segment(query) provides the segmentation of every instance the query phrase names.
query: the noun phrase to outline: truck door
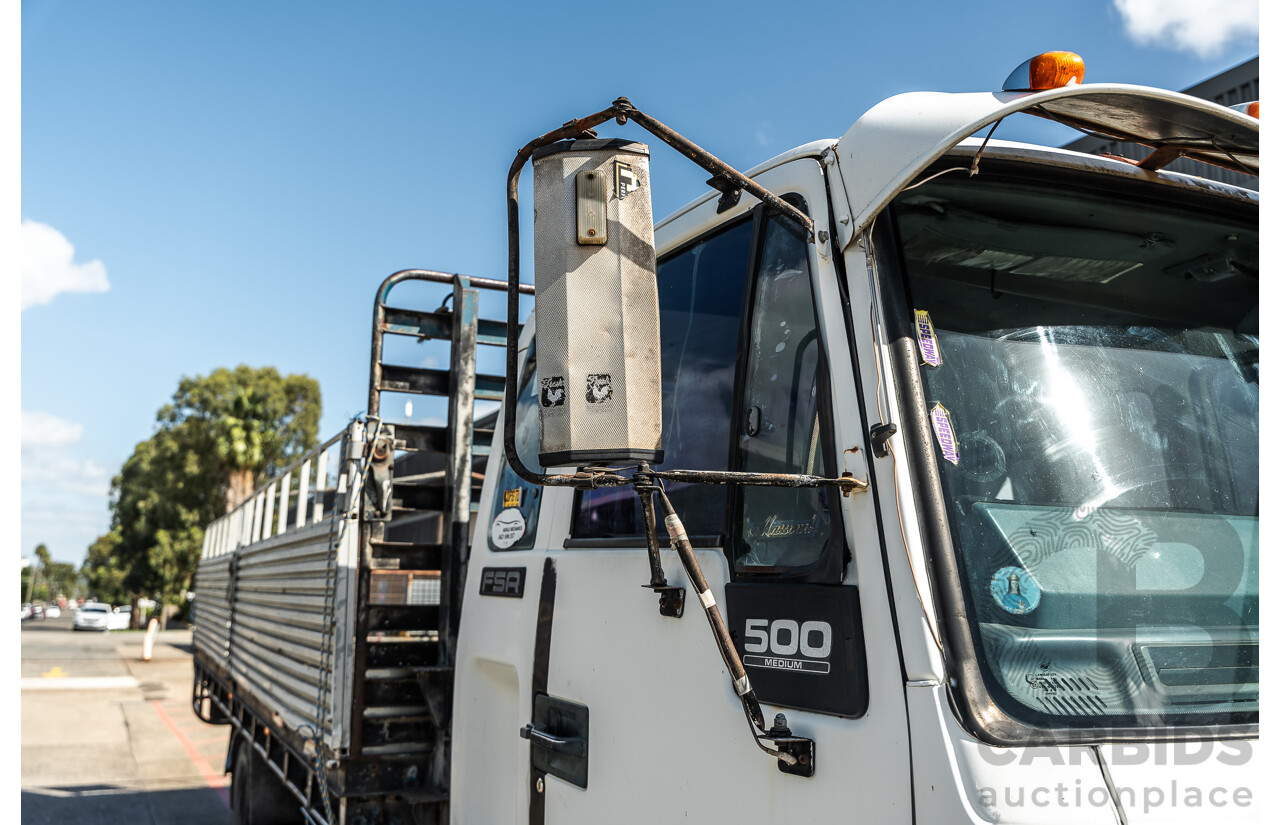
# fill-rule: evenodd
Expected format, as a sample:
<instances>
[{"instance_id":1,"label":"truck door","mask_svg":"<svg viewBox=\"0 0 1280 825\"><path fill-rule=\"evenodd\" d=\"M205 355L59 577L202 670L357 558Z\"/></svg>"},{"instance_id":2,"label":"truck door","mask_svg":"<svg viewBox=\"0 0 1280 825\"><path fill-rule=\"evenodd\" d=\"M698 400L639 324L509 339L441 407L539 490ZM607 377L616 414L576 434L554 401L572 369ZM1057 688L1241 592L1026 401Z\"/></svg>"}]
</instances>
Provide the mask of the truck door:
<instances>
[{"instance_id":1,"label":"truck door","mask_svg":"<svg viewBox=\"0 0 1280 825\"><path fill-rule=\"evenodd\" d=\"M902 676L890 619L875 516L868 497L826 491L667 484L771 722L781 712L793 732L817 741L814 776L789 776L757 748L696 600L680 619L661 615L651 590L641 514L632 489L535 489L493 472L484 493L468 579L455 728L455 821L590 823L701 817L716 821L815 821L828 816L872 822L910 821L910 772ZM665 468L866 475L864 433L833 253L823 167L816 157L799 157L756 176L770 190L789 196L812 215L820 241L809 245L792 223L747 202L718 214L712 199L659 228L659 291L662 331ZM670 583L689 587L675 554L663 544L662 559ZM519 427L536 429L534 409Z\"/></svg>"}]
</instances>

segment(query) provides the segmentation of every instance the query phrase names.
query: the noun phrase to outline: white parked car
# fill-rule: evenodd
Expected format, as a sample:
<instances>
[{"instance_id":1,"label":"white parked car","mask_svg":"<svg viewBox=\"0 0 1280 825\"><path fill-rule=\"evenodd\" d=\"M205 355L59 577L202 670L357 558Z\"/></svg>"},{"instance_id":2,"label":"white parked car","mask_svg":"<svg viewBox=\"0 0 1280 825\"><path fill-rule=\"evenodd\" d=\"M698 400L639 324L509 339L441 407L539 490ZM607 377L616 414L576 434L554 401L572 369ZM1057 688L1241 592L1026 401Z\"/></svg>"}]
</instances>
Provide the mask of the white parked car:
<instances>
[{"instance_id":1,"label":"white parked car","mask_svg":"<svg viewBox=\"0 0 1280 825\"><path fill-rule=\"evenodd\" d=\"M112 629L112 620L115 615L111 606L106 604L93 602L87 602L77 610L73 620L73 630L96 630L107 631Z\"/></svg>"},{"instance_id":2,"label":"white parked car","mask_svg":"<svg viewBox=\"0 0 1280 825\"><path fill-rule=\"evenodd\" d=\"M129 629L131 617L132 608L127 605L112 607L112 611L108 618L108 629L123 630Z\"/></svg>"},{"instance_id":3,"label":"white parked car","mask_svg":"<svg viewBox=\"0 0 1280 825\"><path fill-rule=\"evenodd\" d=\"M44 612L45 618L50 619L59 619L61 616L61 608L56 604L50 604L45 607Z\"/></svg>"}]
</instances>

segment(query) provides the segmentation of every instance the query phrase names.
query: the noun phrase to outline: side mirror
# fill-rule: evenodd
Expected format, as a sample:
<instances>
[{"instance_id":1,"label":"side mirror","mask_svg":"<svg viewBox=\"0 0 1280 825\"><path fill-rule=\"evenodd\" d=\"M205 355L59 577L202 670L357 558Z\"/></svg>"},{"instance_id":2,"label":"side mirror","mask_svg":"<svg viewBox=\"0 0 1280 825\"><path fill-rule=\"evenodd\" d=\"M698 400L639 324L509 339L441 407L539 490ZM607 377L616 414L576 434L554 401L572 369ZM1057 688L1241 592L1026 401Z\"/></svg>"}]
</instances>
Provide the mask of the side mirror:
<instances>
[{"instance_id":1,"label":"side mirror","mask_svg":"<svg viewBox=\"0 0 1280 825\"><path fill-rule=\"evenodd\" d=\"M649 149L644 143L613 139L560 140L533 152L534 200L535 303L541 448L539 460L544 467L663 461L661 355L652 206L649 190Z\"/></svg>"}]
</instances>

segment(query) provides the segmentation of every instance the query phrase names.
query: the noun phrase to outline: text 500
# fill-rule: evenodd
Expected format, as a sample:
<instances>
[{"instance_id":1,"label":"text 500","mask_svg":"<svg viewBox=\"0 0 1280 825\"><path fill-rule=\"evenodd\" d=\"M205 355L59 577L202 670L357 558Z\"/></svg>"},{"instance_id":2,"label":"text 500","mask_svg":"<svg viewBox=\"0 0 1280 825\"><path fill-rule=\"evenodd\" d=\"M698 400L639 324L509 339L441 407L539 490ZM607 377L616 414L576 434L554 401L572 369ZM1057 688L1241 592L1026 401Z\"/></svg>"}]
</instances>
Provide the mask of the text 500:
<instances>
[{"instance_id":1,"label":"text 500","mask_svg":"<svg viewBox=\"0 0 1280 825\"><path fill-rule=\"evenodd\" d=\"M827 621L807 621L802 624L790 619L781 619L770 621L766 619L748 619L745 624L745 636L744 651L750 653L772 653L779 656L794 655L798 652L805 657L826 658L831 652L832 628Z\"/></svg>"}]
</instances>

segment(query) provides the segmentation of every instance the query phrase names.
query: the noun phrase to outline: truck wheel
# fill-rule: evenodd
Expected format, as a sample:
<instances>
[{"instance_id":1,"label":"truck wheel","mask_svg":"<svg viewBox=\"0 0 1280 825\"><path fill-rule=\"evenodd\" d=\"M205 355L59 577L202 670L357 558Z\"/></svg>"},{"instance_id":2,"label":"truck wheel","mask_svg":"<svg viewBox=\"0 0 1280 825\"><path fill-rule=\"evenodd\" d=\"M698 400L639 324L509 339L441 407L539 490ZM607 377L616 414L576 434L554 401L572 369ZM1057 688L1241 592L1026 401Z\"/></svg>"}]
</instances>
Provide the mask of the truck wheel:
<instances>
[{"instance_id":1,"label":"truck wheel","mask_svg":"<svg viewBox=\"0 0 1280 825\"><path fill-rule=\"evenodd\" d=\"M237 742L233 764L231 788L231 808L233 825L295 825L303 822L299 802L269 767L248 741L242 737Z\"/></svg>"}]
</instances>

